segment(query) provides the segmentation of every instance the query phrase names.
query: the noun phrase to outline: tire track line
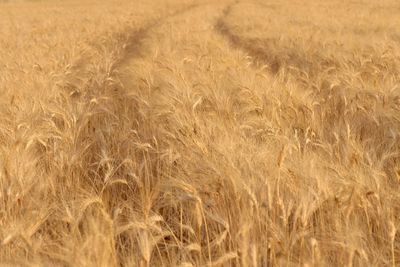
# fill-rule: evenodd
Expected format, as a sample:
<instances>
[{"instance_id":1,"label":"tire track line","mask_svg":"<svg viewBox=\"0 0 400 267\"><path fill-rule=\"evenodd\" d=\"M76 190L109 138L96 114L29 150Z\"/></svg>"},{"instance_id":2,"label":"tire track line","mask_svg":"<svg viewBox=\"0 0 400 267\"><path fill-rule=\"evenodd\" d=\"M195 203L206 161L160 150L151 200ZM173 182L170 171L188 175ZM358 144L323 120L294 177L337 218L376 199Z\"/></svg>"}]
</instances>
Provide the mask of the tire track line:
<instances>
[{"instance_id":1,"label":"tire track line","mask_svg":"<svg viewBox=\"0 0 400 267\"><path fill-rule=\"evenodd\" d=\"M140 28L134 31L129 38L123 56L120 60L116 65L117 69L127 64L131 60L140 56L140 52L143 48L143 42L149 35L150 31L163 24L169 19L176 17L192 10L201 4L191 4L191 5L177 10L172 13L160 18L151 20L146 24Z\"/></svg>"},{"instance_id":2,"label":"tire track line","mask_svg":"<svg viewBox=\"0 0 400 267\"><path fill-rule=\"evenodd\" d=\"M236 48L246 52L253 58L253 62L257 63L261 61L268 64L270 66L270 70L273 74L277 74L280 68L279 62L272 56L266 51L268 51L267 47L258 48L253 45L253 40L249 40L243 39L239 36L235 34L225 22L225 18L229 16L232 12L234 6L240 2L236 1L227 6L223 11L221 16L217 21L214 28L219 34L227 39L232 46Z\"/></svg>"},{"instance_id":3,"label":"tire track line","mask_svg":"<svg viewBox=\"0 0 400 267\"><path fill-rule=\"evenodd\" d=\"M327 68L332 67L338 68L339 64L335 59L326 58L321 53L312 54L310 58L302 54L280 45L274 38L258 39L253 39L241 37L233 31L225 21L225 18L230 15L235 4L239 3L239 0L234 3L229 5L225 8L221 17L220 17L215 25L215 30L229 41L232 46L245 52L251 56L253 61L256 65L260 62L269 65L269 72L274 75L278 74L280 69L291 66L305 73L311 77L316 77L320 72L321 67ZM256 2L255 4L264 8L269 8L276 9L277 5L268 5Z\"/></svg>"}]
</instances>

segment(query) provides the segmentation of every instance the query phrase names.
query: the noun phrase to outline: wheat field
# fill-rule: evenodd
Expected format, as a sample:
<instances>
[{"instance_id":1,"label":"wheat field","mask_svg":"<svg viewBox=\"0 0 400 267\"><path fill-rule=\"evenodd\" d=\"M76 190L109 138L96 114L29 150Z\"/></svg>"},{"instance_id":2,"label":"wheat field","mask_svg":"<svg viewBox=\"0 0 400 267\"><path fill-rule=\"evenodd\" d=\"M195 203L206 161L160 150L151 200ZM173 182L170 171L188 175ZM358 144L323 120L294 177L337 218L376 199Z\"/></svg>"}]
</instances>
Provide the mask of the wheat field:
<instances>
[{"instance_id":1,"label":"wheat field","mask_svg":"<svg viewBox=\"0 0 400 267\"><path fill-rule=\"evenodd\" d=\"M400 3L395 0L331 0L245 0L241 1L159 0L67 0L10 1L0 2L0 266L310 266L400 266L400 64Z\"/></svg>"}]
</instances>

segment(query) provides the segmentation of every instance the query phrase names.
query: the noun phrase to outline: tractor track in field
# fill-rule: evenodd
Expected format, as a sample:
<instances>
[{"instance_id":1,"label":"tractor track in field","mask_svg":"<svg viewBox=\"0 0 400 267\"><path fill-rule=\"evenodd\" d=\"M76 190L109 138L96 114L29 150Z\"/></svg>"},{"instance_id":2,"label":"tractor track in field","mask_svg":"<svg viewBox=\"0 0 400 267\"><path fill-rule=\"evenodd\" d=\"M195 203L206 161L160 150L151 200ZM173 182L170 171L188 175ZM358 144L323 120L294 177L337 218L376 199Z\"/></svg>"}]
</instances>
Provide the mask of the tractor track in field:
<instances>
[{"instance_id":1,"label":"tractor track in field","mask_svg":"<svg viewBox=\"0 0 400 267\"><path fill-rule=\"evenodd\" d=\"M263 39L244 38L235 33L225 20L232 12L233 7L241 1L235 1L224 8L222 15L217 21L214 27L215 31L228 40L232 47L243 51L249 55L255 65L263 65L267 64L269 66L268 70L272 75L276 75L285 66L291 66L304 72L313 77L319 75L320 65L326 68L331 67L338 67L338 63L333 59L324 58L318 53L311 55L307 55L307 57L303 54L282 46L273 39L269 38ZM262 8L274 9L278 6L256 2L256 4ZM277 51L277 47L280 49Z\"/></svg>"},{"instance_id":2,"label":"tractor track in field","mask_svg":"<svg viewBox=\"0 0 400 267\"><path fill-rule=\"evenodd\" d=\"M270 72L273 74L277 74L280 68L279 62L268 52L268 48L264 46L258 47L254 46L254 40L247 40L242 38L234 33L231 29L225 22L225 18L230 15L234 6L240 2L236 1L225 7L220 17L217 21L214 28L220 35L226 38L233 47L243 51L250 55L253 58L253 62L257 64L259 62L270 65Z\"/></svg>"},{"instance_id":3,"label":"tractor track in field","mask_svg":"<svg viewBox=\"0 0 400 267\"><path fill-rule=\"evenodd\" d=\"M140 56L140 53L143 47L143 42L148 36L150 31L157 27L162 25L169 19L176 17L192 10L195 8L200 6L200 4L191 4L191 5L177 10L172 13L160 18L151 20L146 24L133 32L130 36L127 43L123 57L117 64L118 68L127 64L132 59Z\"/></svg>"}]
</instances>

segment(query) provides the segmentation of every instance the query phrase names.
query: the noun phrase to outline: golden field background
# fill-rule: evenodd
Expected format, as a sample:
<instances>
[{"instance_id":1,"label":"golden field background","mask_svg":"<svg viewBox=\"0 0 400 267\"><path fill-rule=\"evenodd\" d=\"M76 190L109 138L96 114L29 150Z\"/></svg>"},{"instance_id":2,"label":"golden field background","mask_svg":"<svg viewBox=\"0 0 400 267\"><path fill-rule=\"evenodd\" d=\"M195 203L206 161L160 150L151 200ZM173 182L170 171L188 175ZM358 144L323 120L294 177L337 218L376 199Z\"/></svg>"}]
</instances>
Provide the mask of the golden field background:
<instances>
[{"instance_id":1,"label":"golden field background","mask_svg":"<svg viewBox=\"0 0 400 267\"><path fill-rule=\"evenodd\" d=\"M236 1L156 0L60 1L0 1L0 266L400 266L400 82L400 5L396 0L372 1L316 0Z\"/></svg>"}]
</instances>

